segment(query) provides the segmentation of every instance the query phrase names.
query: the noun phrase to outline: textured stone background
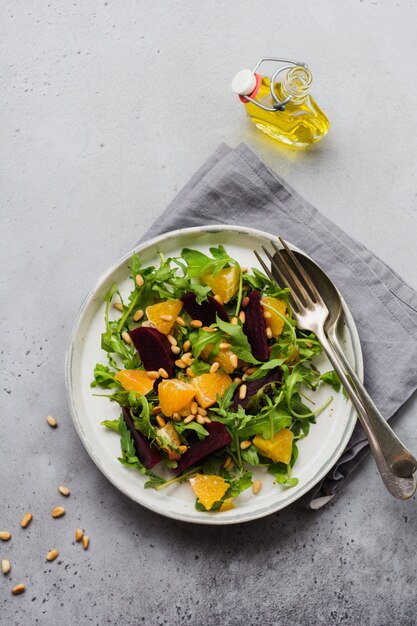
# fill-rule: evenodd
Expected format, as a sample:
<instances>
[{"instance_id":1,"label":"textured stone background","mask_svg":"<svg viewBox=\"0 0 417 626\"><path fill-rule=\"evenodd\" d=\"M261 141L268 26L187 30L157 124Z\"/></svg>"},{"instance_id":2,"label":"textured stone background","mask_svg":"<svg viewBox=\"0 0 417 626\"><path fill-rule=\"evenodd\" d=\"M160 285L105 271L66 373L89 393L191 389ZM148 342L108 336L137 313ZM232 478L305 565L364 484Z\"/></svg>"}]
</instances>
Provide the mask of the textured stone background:
<instances>
[{"instance_id":1,"label":"textured stone background","mask_svg":"<svg viewBox=\"0 0 417 626\"><path fill-rule=\"evenodd\" d=\"M2 51L1 76L2 268L2 370L4 374L0 443L0 527L13 531L12 541L0 545L1 557L8 556L14 565L10 576L0 578L0 622L6 626L115 624L120 625L327 625L379 626L416 624L416 500L398 504L384 490L370 458L337 498L321 512L306 512L301 503L263 520L231 528L194 527L160 518L126 499L105 480L87 456L75 432L67 409L63 372L64 355L72 323L82 299L102 270L128 250L221 140L233 145L243 140L312 203L393 266L412 285L417 288L415 233L417 229L416 131L417 85L414 77L417 7L413 0L395 2L340 0L207 1L28 1L19 3L3 0L0 26ZM268 53L308 61L315 75L314 93L332 121L332 132L320 145L302 153L280 150L252 128L228 87L233 74ZM398 433L417 450L414 397L394 421ZM72 488L65 517L53 522L49 510L64 499L55 490L62 482ZM72 543L73 529L81 524L92 537L88 553ZM44 554L54 545L60 549L59 561L45 565ZM34 513L32 525L24 532L18 523L26 509ZM27 585L26 595L11 597L10 588L21 581ZM51 412L60 426L53 432L43 419Z\"/></svg>"}]
</instances>

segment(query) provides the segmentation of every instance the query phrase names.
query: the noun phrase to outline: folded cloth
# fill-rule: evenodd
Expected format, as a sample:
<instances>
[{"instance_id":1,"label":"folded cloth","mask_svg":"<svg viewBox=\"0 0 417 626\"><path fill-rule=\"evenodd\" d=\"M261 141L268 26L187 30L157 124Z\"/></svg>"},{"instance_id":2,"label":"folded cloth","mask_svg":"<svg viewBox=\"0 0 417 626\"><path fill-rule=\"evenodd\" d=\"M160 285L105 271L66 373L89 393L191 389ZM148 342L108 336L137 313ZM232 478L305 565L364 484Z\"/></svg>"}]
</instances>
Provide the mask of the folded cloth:
<instances>
[{"instance_id":1,"label":"folded cloth","mask_svg":"<svg viewBox=\"0 0 417 626\"><path fill-rule=\"evenodd\" d=\"M417 293L404 283L389 267L363 246L349 236L302 198L284 181L265 166L243 143L234 150L222 144L177 196L164 213L145 235L144 239L178 228L196 226L212 223L245 225L253 228L265 223L265 230L280 235L309 254L327 272L343 294L356 322L363 351L366 387L385 417L390 418L417 388ZM318 509L328 502L368 452L367 440L359 423L346 449L336 464L319 485L310 492L308 502L310 508Z\"/></svg>"}]
</instances>

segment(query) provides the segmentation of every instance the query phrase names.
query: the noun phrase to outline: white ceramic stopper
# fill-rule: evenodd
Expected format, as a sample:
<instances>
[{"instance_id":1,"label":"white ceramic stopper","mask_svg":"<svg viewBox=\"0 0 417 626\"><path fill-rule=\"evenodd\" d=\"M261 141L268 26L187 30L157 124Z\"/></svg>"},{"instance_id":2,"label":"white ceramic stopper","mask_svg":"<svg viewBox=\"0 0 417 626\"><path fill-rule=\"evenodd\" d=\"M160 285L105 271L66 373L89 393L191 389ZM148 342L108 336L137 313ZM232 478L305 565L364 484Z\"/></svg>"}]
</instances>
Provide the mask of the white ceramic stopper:
<instances>
[{"instance_id":1,"label":"white ceramic stopper","mask_svg":"<svg viewBox=\"0 0 417 626\"><path fill-rule=\"evenodd\" d=\"M254 90L256 86L256 77L253 71L249 69L243 69L237 73L233 79L231 87L233 92L239 95L245 96L251 94Z\"/></svg>"}]
</instances>

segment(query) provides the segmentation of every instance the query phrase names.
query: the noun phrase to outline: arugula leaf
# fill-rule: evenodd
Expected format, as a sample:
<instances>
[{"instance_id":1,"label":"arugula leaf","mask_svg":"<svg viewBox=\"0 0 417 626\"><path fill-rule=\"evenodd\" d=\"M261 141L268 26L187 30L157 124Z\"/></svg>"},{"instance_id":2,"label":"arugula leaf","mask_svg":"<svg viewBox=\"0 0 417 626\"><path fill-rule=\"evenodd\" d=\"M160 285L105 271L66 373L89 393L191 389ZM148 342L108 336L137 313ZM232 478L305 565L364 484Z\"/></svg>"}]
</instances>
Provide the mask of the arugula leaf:
<instances>
[{"instance_id":1,"label":"arugula leaf","mask_svg":"<svg viewBox=\"0 0 417 626\"><path fill-rule=\"evenodd\" d=\"M257 415L252 417L251 421L238 430L239 437L245 439L255 435L262 435L265 439L269 439L279 431L290 426L292 422L292 416L282 407L274 407L272 410L263 412Z\"/></svg>"},{"instance_id":2,"label":"arugula leaf","mask_svg":"<svg viewBox=\"0 0 417 626\"><path fill-rule=\"evenodd\" d=\"M119 420L105 420L101 422L101 424L109 429L119 432L119 426L118 428L119 422Z\"/></svg>"},{"instance_id":3,"label":"arugula leaf","mask_svg":"<svg viewBox=\"0 0 417 626\"><path fill-rule=\"evenodd\" d=\"M237 497L241 492L251 487L253 483L252 478L252 472L246 471L242 475L234 477L235 478L226 479L230 486L228 490L222 500L232 497Z\"/></svg>"},{"instance_id":4,"label":"arugula leaf","mask_svg":"<svg viewBox=\"0 0 417 626\"><path fill-rule=\"evenodd\" d=\"M200 277L200 278L206 274L211 274L214 276L230 263L236 264L235 260L228 256L224 249L220 246L217 248L211 248L210 251L215 258L211 258L199 251L186 248L181 251L181 257L186 261L188 268L188 276L191 278L196 277Z\"/></svg>"},{"instance_id":5,"label":"arugula leaf","mask_svg":"<svg viewBox=\"0 0 417 626\"><path fill-rule=\"evenodd\" d=\"M211 354L217 354L222 338L222 334L220 330L213 332L207 331L201 328L199 330L191 332L189 338L192 346L193 356L197 359L206 346L211 345L213 346Z\"/></svg>"},{"instance_id":6,"label":"arugula leaf","mask_svg":"<svg viewBox=\"0 0 417 626\"><path fill-rule=\"evenodd\" d=\"M208 436L209 432L201 425L193 421L188 424L184 424L184 422L179 422L173 423L176 430L181 436L185 430L190 430L196 432L199 439L201 440Z\"/></svg>"},{"instance_id":7,"label":"arugula leaf","mask_svg":"<svg viewBox=\"0 0 417 626\"><path fill-rule=\"evenodd\" d=\"M157 438L156 428L150 423L150 409L149 404L145 396L139 393L134 402L136 411L135 412L131 411L132 420L133 420L135 428L141 432L144 436L151 440Z\"/></svg>"},{"instance_id":8,"label":"arugula leaf","mask_svg":"<svg viewBox=\"0 0 417 626\"><path fill-rule=\"evenodd\" d=\"M200 374L208 373L210 370L210 364L198 359L194 359L190 367L191 371L197 376L202 375Z\"/></svg>"},{"instance_id":9,"label":"arugula leaf","mask_svg":"<svg viewBox=\"0 0 417 626\"><path fill-rule=\"evenodd\" d=\"M339 392L341 387L341 382L335 370L332 370L322 374L318 380L323 381L331 385L336 392Z\"/></svg>"},{"instance_id":10,"label":"arugula leaf","mask_svg":"<svg viewBox=\"0 0 417 626\"><path fill-rule=\"evenodd\" d=\"M240 323L236 325L223 321L217 316L216 319L216 325L229 336L228 340L232 346L233 352L241 359L249 363L257 364L261 363L252 354L249 342L243 331L242 325Z\"/></svg>"},{"instance_id":11,"label":"arugula leaf","mask_svg":"<svg viewBox=\"0 0 417 626\"><path fill-rule=\"evenodd\" d=\"M111 371L109 367L98 363L95 367L94 372L94 379L89 386L94 387L99 386L102 388L109 388L113 387L122 388L119 384L114 378L115 372Z\"/></svg>"},{"instance_id":12,"label":"arugula leaf","mask_svg":"<svg viewBox=\"0 0 417 626\"><path fill-rule=\"evenodd\" d=\"M253 444L250 447L246 449L241 451L241 455L243 460L248 463L255 466L259 465L260 462L258 453L256 448Z\"/></svg>"},{"instance_id":13,"label":"arugula leaf","mask_svg":"<svg viewBox=\"0 0 417 626\"><path fill-rule=\"evenodd\" d=\"M283 463L271 463L268 468L268 472L274 476L276 483L277 483L285 487L291 487L297 485L299 481L298 478L291 477L290 472L290 465L286 465Z\"/></svg>"},{"instance_id":14,"label":"arugula leaf","mask_svg":"<svg viewBox=\"0 0 417 626\"><path fill-rule=\"evenodd\" d=\"M160 484L165 482L163 478L151 471L145 468L137 456L132 436L122 416L120 416L118 423L118 431L120 434L120 440L122 455L118 460L124 465L136 469L142 473L151 477L153 484Z\"/></svg>"},{"instance_id":15,"label":"arugula leaf","mask_svg":"<svg viewBox=\"0 0 417 626\"><path fill-rule=\"evenodd\" d=\"M280 366L285 362L286 358L281 358L279 359L273 359L269 361L262 364L254 373L247 377L247 380L257 380L264 377L266 372L272 369L274 369Z\"/></svg>"}]
</instances>

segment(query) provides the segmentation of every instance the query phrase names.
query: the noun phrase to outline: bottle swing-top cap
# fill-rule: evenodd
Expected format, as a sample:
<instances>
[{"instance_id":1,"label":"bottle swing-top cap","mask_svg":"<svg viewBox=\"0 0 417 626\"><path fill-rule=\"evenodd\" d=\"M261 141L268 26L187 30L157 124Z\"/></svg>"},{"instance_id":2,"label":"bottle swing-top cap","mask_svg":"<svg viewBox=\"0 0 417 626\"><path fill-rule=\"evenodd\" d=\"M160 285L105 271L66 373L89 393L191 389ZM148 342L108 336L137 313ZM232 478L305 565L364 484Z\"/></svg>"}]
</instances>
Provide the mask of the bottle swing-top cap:
<instances>
[{"instance_id":1,"label":"bottle swing-top cap","mask_svg":"<svg viewBox=\"0 0 417 626\"><path fill-rule=\"evenodd\" d=\"M245 103L250 102L267 111L274 112L284 110L284 105L288 103L293 97L289 96L280 102L277 96L275 90L276 79L281 72L294 68L295 65L304 68L308 68L305 63L276 58L261 58L256 64L253 70L248 69L244 69L238 72L233 79L232 84L232 91L239 96L240 100ZM268 107L255 99L261 86L262 76L255 72L263 62L273 62L286 64L277 69L271 77L270 82L270 91L275 103L272 107Z\"/></svg>"}]
</instances>

